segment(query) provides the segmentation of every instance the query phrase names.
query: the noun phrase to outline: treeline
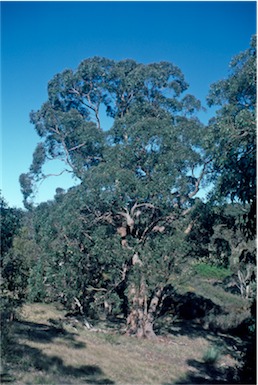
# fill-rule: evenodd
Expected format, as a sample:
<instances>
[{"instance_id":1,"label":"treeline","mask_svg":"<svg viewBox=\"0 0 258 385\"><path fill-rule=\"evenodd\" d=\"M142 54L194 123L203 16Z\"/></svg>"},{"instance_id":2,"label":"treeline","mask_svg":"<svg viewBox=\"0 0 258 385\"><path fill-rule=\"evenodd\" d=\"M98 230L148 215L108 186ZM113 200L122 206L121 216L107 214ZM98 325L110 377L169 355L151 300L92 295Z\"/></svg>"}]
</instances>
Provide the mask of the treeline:
<instances>
[{"instance_id":1,"label":"treeline","mask_svg":"<svg viewBox=\"0 0 258 385\"><path fill-rule=\"evenodd\" d=\"M178 277L192 269L193 263L199 262L228 269L230 278L241 296L252 304L255 298L256 272L255 263L256 169L256 42L253 36L250 47L231 61L229 77L212 85L207 99L209 104L219 106L215 115L205 127L196 116L202 105L195 97L185 93L188 86L180 69L171 63L163 62L144 65L131 60L115 61L97 57L84 60L76 71L68 70L56 75L48 84L48 99L38 111L31 113L31 120L41 140L35 150L29 172L19 176L27 212L8 208L3 199L1 204L2 224L2 286L7 298L17 301L59 301L68 309L79 308L81 312L92 317L122 314L126 320L128 334L148 338L155 337L154 325L171 286ZM44 163L57 159L64 162L64 171L68 171L81 180L81 184L68 190L57 189L54 200L33 206L33 194L38 183L49 176L44 173ZM114 120L110 130L103 129L101 118L104 110ZM204 202L199 193L205 186L212 189Z\"/></svg>"}]
</instances>

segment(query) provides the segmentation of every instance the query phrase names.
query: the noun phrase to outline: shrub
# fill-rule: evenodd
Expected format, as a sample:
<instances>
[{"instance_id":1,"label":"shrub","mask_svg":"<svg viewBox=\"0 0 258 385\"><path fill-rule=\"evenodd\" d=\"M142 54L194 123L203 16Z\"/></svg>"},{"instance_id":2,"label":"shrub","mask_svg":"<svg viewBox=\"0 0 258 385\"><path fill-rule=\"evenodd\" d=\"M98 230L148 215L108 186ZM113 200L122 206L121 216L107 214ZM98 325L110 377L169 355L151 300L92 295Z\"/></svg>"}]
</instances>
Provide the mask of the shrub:
<instances>
[{"instance_id":1,"label":"shrub","mask_svg":"<svg viewBox=\"0 0 258 385\"><path fill-rule=\"evenodd\" d=\"M207 364L211 365L215 365L219 359L220 357L220 353L219 349L215 346L210 346L205 352L203 356L203 361Z\"/></svg>"}]
</instances>

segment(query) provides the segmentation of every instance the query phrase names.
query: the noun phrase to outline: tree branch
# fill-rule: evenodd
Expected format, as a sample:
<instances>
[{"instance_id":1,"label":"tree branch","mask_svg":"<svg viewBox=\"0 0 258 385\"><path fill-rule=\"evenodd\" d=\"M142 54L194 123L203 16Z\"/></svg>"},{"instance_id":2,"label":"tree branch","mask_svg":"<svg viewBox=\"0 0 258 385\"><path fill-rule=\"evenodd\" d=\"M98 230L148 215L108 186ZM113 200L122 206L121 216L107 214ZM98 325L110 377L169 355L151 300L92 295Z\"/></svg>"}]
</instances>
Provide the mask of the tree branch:
<instances>
[{"instance_id":1,"label":"tree branch","mask_svg":"<svg viewBox=\"0 0 258 385\"><path fill-rule=\"evenodd\" d=\"M199 177L200 178L197 178L195 183L195 187L194 191L188 194L188 198L190 198L190 199L195 196L198 192L199 190L200 184L205 173L207 166L211 161L211 160L204 162L203 168Z\"/></svg>"},{"instance_id":2,"label":"tree branch","mask_svg":"<svg viewBox=\"0 0 258 385\"><path fill-rule=\"evenodd\" d=\"M69 149L68 148L68 152L70 152L78 149L82 147L87 143L85 142L81 144L80 144Z\"/></svg>"}]
</instances>

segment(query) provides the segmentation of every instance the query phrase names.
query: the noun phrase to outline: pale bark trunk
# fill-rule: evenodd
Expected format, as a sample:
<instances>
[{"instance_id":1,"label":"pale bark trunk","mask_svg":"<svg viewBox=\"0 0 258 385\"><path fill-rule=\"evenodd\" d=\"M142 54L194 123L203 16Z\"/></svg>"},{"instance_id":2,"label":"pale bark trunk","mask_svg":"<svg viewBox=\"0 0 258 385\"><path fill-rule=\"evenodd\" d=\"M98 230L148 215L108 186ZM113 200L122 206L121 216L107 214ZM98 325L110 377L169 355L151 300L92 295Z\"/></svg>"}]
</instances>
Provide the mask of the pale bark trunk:
<instances>
[{"instance_id":1,"label":"pale bark trunk","mask_svg":"<svg viewBox=\"0 0 258 385\"><path fill-rule=\"evenodd\" d=\"M159 303L163 290L162 288L157 289L150 302L149 306L147 306L147 292L145 282L143 278L139 289L137 290L136 286L133 284L130 290L131 304L131 309L128 316L127 321L127 335L133 335L139 338L153 339L157 337L154 331L154 322L157 310Z\"/></svg>"},{"instance_id":2,"label":"pale bark trunk","mask_svg":"<svg viewBox=\"0 0 258 385\"><path fill-rule=\"evenodd\" d=\"M154 324L152 319L145 315L143 309L140 308L136 310L132 310L129 315L127 321L127 335L132 335L137 337L138 338L144 338L151 339L156 338L156 335L153 329Z\"/></svg>"}]
</instances>

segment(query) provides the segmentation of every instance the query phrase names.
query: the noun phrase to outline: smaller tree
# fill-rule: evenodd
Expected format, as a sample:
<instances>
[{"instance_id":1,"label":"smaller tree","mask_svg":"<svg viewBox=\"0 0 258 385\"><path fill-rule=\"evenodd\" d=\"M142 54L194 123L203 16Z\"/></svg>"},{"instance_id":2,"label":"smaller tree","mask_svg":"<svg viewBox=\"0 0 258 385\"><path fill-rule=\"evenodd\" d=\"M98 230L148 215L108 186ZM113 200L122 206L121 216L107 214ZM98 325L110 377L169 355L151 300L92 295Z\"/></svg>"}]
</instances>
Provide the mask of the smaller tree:
<instances>
[{"instance_id":1,"label":"smaller tree","mask_svg":"<svg viewBox=\"0 0 258 385\"><path fill-rule=\"evenodd\" d=\"M2 196L0 194L0 205L1 227L1 256L3 257L6 252L12 247L13 238L18 231L22 223L23 214L22 210L14 208L10 208Z\"/></svg>"},{"instance_id":2,"label":"smaller tree","mask_svg":"<svg viewBox=\"0 0 258 385\"><path fill-rule=\"evenodd\" d=\"M23 222L24 214L21 210L8 207L8 205L2 196L0 196L1 235L1 269L0 273L1 299L0 307L1 317L1 355L3 366L7 358L11 354L10 349L10 343L12 336L12 322L15 316L16 310L21 304L21 296L17 295L12 284L14 278L8 274L6 268L15 243L15 240L19 233ZM20 275L18 273L15 280L18 285L22 284ZM14 264L20 264L16 259ZM20 271L19 267L16 271ZM17 280L20 280L19 284Z\"/></svg>"},{"instance_id":3,"label":"smaller tree","mask_svg":"<svg viewBox=\"0 0 258 385\"><path fill-rule=\"evenodd\" d=\"M28 279L35 260L38 256L40 251L35 241L34 235L34 231L31 214L25 213L23 219L22 224L18 232L13 238L12 246L4 256L2 266L2 275L5 289L9 291L13 297L23 301L26 298L27 294Z\"/></svg>"}]
</instances>

